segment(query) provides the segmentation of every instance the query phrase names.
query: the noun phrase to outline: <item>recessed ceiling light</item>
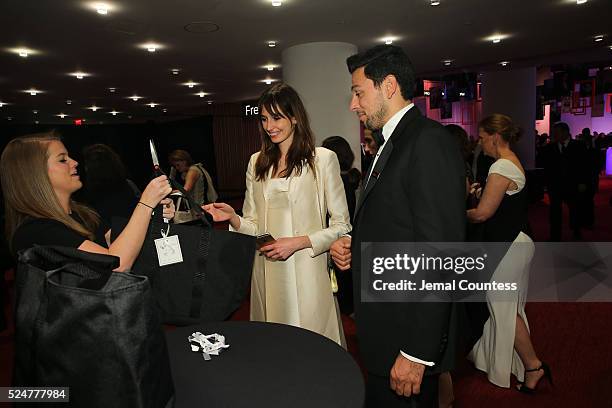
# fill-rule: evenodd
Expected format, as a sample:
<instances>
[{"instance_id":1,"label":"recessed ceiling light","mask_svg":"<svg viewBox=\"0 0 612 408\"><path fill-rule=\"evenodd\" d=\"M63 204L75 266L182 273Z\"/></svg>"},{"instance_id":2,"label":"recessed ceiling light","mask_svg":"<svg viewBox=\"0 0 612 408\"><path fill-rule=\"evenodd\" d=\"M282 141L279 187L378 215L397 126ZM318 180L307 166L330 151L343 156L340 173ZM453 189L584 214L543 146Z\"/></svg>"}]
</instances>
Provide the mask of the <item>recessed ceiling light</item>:
<instances>
[{"instance_id":1,"label":"recessed ceiling light","mask_svg":"<svg viewBox=\"0 0 612 408\"><path fill-rule=\"evenodd\" d=\"M35 95L39 94L43 92L34 88L31 88L22 92L28 93L32 96L37 96Z\"/></svg>"},{"instance_id":2,"label":"recessed ceiling light","mask_svg":"<svg viewBox=\"0 0 612 408\"><path fill-rule=\"evenodd\" d=\"M608 49L612 50L612 45L611 45L607 47L610 48Z\"/></svg>"},{"instance_id":3,"label":"recessed ceiling light","mask_svg":"<svg viewBox=\"0 0 612 408\"><path fill-rule=\"evenodd\" d=\"M438 0L431 0L430 3L431 6L436 6L440 5L440 1Z\"/></svg>"},{"instance_id":4,"label":"recessed ceiling light","mask_svg":"<svg viewBox=\"0 0 612 408\"><path fill-rule=\"evenodd\" d=\"M503 61L499 63L501 66L507 66L509 63L509 61Z\"/></svg>"},{"instance_id":5,"label":"recessed ceiling light","mask_svg":"<svg viewBox=\"0 0 612 408\"><path fill-rule=\"evenodd\" d=\"M72 100L68 100L70 99L66 100L66 104L69 105L73 104L72 103Z\"/></svg>"},{"instance_id":6,"label":"recessed ceiling light","mask_svg":"<svg viewBox=\"0 0 612 408\"><path fill-rule=\"evenodd\" d=\"M384 41L386 45L391 45L393 43L393 39L389 38L386 38Z\"/></svg>"},{"instance_id":7,"label":"recessed ceiling light","mask_svg":"<svg viewBox=\"0 0 612 408\"><path fill-rule=\"evenodd\" d=\"M116 92L116 88L112 87L108 88L109 90L109 92L114 93Z\"/></svg>"},{"instance_id":8,"label":"recessed ceiling light","mask_svg":"<svg viewBox=\"0 0 612 408\"><path fill-rule=\"evenodd\" d=\"M272 0L272 6L277 7L282 6L282 1L280 0Z\"/></svg>"},{"instance_id":9,"label":"recessed ceiling light","mask_svg":"<svg viewBox=\"0 0 612 408\"><path fill-rule=\"evenodd\" d=\"M7 120L10 121L12 120L12 117L7 117Z\"/></svg>"},{"instance_id":10,"label":"recessed ceiling light","mask_svg":"<svg viewBox=\"0 0 612 408\"><path fill-rule=\"evenodd\" d=\"M274 66L273 65L269 65L265 68L269 71L273 71L274 70Z\"/></svg>"},{"instance_id":11,"label":"recessed ceiling light","mask_svg":"<svg viewBox=\"0 0 612 408\"><path fill-rule=\"evenodd\" d=\"M153 108L159 105L159 103L156 103L152 102L146 105L150 107Z\"/></svg>"},{"instance_id":12,"label":"recessed ceiling light","mask_svg":"<svg viewBox=\"0 0 612 408\"><path fill-rule=\"evenodd\" d=\"M442 63L446 66L450 66L452 64L453 60L451 59L445 59L447 60L443 60Z\"/></svg>"},{"instance_id":13,"label":"recessed ceiling light","mask_svg":"<svg viewBox=\"0 0 612 408\"><path fill-rule=\"evenodd\" d=\"M32 113L36 115L37 113L38 115L38 110L33 110Z\"/></svg>"},{"instance_id":14,"label":"recessed ceiling light","mask_svg":"<svg viewBox=\"0 0 612 408\"><path fill-rule=\"evenodd\" d=\"M2 102L0 102L0 108L1 108L7 103Z\"/></svg>"},{"instance_id":15,"label":"recessed ceiling light","mask_svg":"<svg viewBox=\"0 0 612 408\"><path fill-rule=\"evenodd\" d=\"M138 46L142 49L146 49L148 52L152 53L156 52L156 51L164 48L164 46L162 44L151 42L147 43L143 43Z\"/></svg>"},{"instance_id":16,"label":"recessed ceiling light","mask_svg":"<svg viewBox=\"0 0 612 408\"><path fill-rule=\"evenodd\" d=\"M186 86L190 88L192 88L198 85L200 85L200 83L198 83L191 81L189 81L182 84L182 85Z\"/></svg>"},{"instance_id":17,"label":"recessed ceiling light","mask_svg":"<svg viewBox=\"0 0 612 408\"><path fill-rule=\"evenodd\" d=\"M200 98L204 98L207 94L204 92L200 92L196 94L194 95L196 95L200 97Z\"/></svg>"},{"instance_id":18,"label":"recessed ceiling light","mask_svg":"<svg viewBox=\"0 0 612 408\"><path fill-rule=\"evenodd\" d=\"M483 38L483 40L489 42L489 41L495 44L497 44L506 39L512 36L508 34L503 34L498 32L494 34L487 37Z\"/></svg>"},{"instance_id":19,"label":"recessed ceiling light","mask_svg":"<svg viewBox=\"0 0 612 408\"><path fill-rule=\"evenodd\" d=\"M207 104L209 105L213 104L213 101L208 101Z\"/></svg>"},{"instance_id":20,"label":"recessed ceiling light","mask_svg":"<svg viewBox=\"0 0 612 408\"><path fill-rule=\"evenodd\" d=\"M137 100L144 98L141 96L135 95L131 95L133 96L127 97L133 101L139 101Z\"/></svg>"},{"instance_id":21,"label":"recessed ceiling light","mask_svg":"<svg viewBox=\"0 0 612 408\"><path fill-rule=\"evenodd\" d=\"M121 112L115 111L114 109L108 113L113 114L111 115L115 116L119 113Z\"/></svg>"},{"instance_id":22,"label":"recessed ceiling light","mask_svg":"<svg viewBox=\"0 0 612 408\"><path fill-rule=\"evenodd\" d=\"M96 12L96 13L100 15L104 15L104 16L109 14L109 12L116 11L117 9L116 5L110 3L104 2L99 2L94 1L86 3L85 2L85 7Z\"/></svg>"},{"instance_id":23,"label":"recessed ceiling light","mask_svg":"<svg viewBox=\"0 0 612 408\"><path fill-rule=\"evenodd\" d=\"M31 55L35 55L40 53L39 51L28 48L22 47L19 47L15 48L7 49L7 51L20 56L20 57L25 58L29 57Z\"/></svg>"},{"instance_id":24,"label":"recessed ceiling light","mask_svg":"<svg viewBox=\"0 0 612 408\"><path fill-rule=\"evenodd\" d=\"M37 119L34 123L38 125L39 123L39 122Z\"/></svg>"},{"instance_id":25,"label":"recessed ceiling light","mask_svg":"<svg viewBox=\"0 0 612 408\"><path fill-rule=\"evenodd\" d=\"M603 41L604 37L603 35L598 35L594 37L594 41L597 42Z\"/></svg>"},{"instance_id":26,"label":"recessed ceiling light","mask_svg":"<svg viewBox=\"0 0 612 408\"><path fill-rule=\"evenodd\" d=\"M61 117L59 118L63 119L69 115L62 113L59 114L57 114L54 116Z\"/></svg>"},{"instance_id":27,"label":"recessed ceiling light","mask_svg":"<svg viewBox=\"0 0 612 408\"><path fill-rule=\"evenodd\" d=\"M171 71L173 75L178 75L180 71L178 68L173 68Z\"/></svg>"},{"instance_id":28,"label":"recessed ceiling light","mask_svg":"<svg viewBox=\"0 0 612 408\"><path fill-rule=\"evenodd\" d=\"M167 109L165 107L162 111L163 113L167 113Z\"/></svg>"},{"instance_id":29,"label":"recessed ceiling light","mask_svg":"<svg viewBox=\"0 0 612 408\"><path fill-rule=\"evenodd\" d=\"M93 105L89 107L86 108L93 111L94 112L95 112L101 108L95 105Z\"/></svg>"},{"instance_id":30,"label":"recessed ceiling light","mask_svg":"<svg viewBox=\"0 0 612 408\"><path fill-rule=\"evenodd\" d=\"M576 4L581 5L579 4L583 4L587 2L587 0L576 0Z\"/></svg>"},{"instance_id":31,"label":"recessed ceiling light","mask_svg":"<svg viewBox=\"0 0 612 408\"><path fill-rule=\"evenodd\" d=\"M276 41L270 41L267 43L269 48L270 46L271 48L276 46L276 44L277 46Z\"/></svg>"},{"instance_id":32,"label":"recessed ceiling light","mask_svg":"<svg viewBox=\"0 0 612 408\"><path fill-rule=\"evenodd\" d=\"M466 93L464 92L460 92L459 95L461 97L465 97L466 95Z\"/></svg>"},{"instance_id":33,"label":"recessed ceiling light","mask_svg":"<svg viewBox=\"0 0 612 408\"><path fill-rule=\"evenodd\" d=\"M74 77L78 79L82 79L85 77L91 76L91 74L79 71L71 73L69 75Z\"/></svg>"},{"instance_id":34,"label":"recessed ceiling light","mask_svg":"<svg viewBox=\"0 0 612 408\"><path fill-rule=\"evenodd\" d=\"M99 14L103 15L107 15L108 13L108 5L104 3L97 3L96 6L96 12Z\"/></svg>"}]
</instances>

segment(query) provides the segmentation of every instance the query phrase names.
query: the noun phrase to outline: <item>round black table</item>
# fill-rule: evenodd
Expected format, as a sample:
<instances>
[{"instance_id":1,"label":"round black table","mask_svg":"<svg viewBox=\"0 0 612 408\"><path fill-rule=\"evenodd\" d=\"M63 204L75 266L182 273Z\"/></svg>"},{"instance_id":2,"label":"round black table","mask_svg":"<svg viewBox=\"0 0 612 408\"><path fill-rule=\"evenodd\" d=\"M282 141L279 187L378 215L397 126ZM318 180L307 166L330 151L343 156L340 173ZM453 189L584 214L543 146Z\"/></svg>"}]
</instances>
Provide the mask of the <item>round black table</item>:
<instances>
[{"instance_id":1,"label":"round black table","mask_svg":"<svg viewBox=\"0 0 612 408\"><path fill-rule=\"evenodd\" d=\"M364 385L361 372L349 353L330 340L310 331L286 325L270 323L232 321L228 322L207 323L179 328L166 334L173 378L176 392L175 408L219 407L314 408L336 407L361 408L364 404ZM197 330L205 335L216 333L224 335L230 347L208 361L204 360L200 352L192 352L187 337Z\"/></svg>"}]
</instances>

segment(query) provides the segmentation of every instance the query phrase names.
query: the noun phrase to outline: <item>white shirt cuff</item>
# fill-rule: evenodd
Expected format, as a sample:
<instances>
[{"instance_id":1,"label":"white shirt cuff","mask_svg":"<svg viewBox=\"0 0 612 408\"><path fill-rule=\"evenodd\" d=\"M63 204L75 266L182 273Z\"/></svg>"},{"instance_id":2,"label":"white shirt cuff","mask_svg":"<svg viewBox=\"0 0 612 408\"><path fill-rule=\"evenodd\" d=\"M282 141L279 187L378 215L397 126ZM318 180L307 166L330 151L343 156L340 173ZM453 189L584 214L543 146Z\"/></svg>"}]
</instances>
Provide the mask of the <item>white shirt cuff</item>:
<instances>
[{"instance_id":1,"label":"white shirt cuff","mask_svg":"<svg viewBox=\"0 0 612 408\"><path fill-rule=\"evenodd\" d=\"M411 361L425 365L430 367L435 365L435 363L422 360L415 357L409 355L400 350L400 352L402 355L402 356Z\"/></svg>"}]
</instances>

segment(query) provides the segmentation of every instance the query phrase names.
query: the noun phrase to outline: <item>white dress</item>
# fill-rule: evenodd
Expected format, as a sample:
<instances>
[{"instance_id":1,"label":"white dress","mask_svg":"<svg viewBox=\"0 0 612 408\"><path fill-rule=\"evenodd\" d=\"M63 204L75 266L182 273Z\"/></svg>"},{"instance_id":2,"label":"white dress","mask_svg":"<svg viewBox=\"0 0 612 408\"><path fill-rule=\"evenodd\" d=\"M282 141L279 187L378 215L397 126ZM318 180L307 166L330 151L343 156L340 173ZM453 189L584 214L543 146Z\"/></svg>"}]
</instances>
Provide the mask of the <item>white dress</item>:
<instances>
[{"instance_id":1,"label":"white dress","mask_svg":"<svg viewBox=\"0 0 612 408\"><path fill-rule=\"evenodd\" d=\"M271 170L265 180L256 180L255 167L259 152L252 156L247 169L246 180L247 188L238 232L253 235L269 232L274 238L307 236L313 246L297 251L285 261L271 261L263 256L255 255L251 285L250 320L287 324L307 329L326 337L342 346L345 342L337 301L333 295L328 270L327 253L331 244L340 236L351 230L349 215L337 155L326 149L317 147L315 158L316 178L308 165L303 168L301 174L293 175L288 178L271 178ZM327 223L326 214L330 215Z\"/></svg>"},{"instance_id":2,"label":"white dress","mask_svg":"<svg viewBox=\"0 0 612 408\"><path fill-rule=\"evenodd\" d=\"M535 247L530 237L521 231L513 242L493 273L492 280L509 282L513 281L519 283L519 291L513 300L492 301L487 294L487 304L490 315L484 326L482 335L468 355L468 359L474 362L475 367L487 373L489 381L501 387L510 387L510 374L514 374L519 381L524 381L524 365L514 349L514 343L517 314L522 318L529 331L529 327L524 308L526 300L529 277L529 269ZM521 192L525 186L525 176L517 166L508 159L500 159L491 166L489 174L496 173L511 179L519 187L515 190L505 192L509 196Z\"/></svg>"}]
</instances>

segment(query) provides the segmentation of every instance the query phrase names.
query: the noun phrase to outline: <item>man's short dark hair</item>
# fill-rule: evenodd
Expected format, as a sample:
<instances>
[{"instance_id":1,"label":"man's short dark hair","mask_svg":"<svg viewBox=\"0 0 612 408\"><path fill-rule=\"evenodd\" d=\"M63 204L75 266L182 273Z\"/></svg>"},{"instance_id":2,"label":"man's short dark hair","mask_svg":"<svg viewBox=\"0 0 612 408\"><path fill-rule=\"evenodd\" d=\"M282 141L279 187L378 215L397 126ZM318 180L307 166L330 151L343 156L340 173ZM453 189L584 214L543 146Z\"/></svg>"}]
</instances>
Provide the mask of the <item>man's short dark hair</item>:
<instances>
[{"instance_id":1,"label":"man's short dark hair","mask_svg":"<svg viewBox=\"0 0 612 408\"><path fill-rule=\"evenodd\" d=\"M379 87L385 78L389 75L394 75L400 87L402 96L406 100L412 99L414 95L415 79L415 75L413 65L403 49L397 46L389 45L379 45L360 53L351 56L346 60L348 69L351 74L357 69L361 67L365 67L364 72L366 77L374 82L375 87Z\"/></svg>"},{"instance_id":2,"label":"man's short dark hair","mask_svg":"<svg viewBox=\"0 0 612 408\"><path fill-rule=\"evenodd\" d=\"M564 131L569 134L570 133L570 129L567 123L563 122L557 122L553 124L553 128L556 129L558 129Z\"/></svg>"}]
</instances>

